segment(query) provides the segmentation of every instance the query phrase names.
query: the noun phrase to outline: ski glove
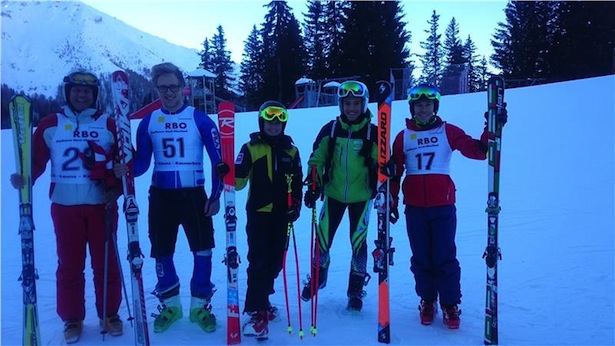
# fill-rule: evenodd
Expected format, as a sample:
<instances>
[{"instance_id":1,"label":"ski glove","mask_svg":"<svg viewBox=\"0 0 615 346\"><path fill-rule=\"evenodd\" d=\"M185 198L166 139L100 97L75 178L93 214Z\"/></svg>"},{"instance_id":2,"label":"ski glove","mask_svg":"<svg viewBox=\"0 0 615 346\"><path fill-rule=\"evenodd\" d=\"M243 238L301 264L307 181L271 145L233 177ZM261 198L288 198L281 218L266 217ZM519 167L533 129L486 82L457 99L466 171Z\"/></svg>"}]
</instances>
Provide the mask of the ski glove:
<instances>
[{"instance_id":1,"label":"ski glove","mask_svg":"<svg viewBox=\"0 0 615 346\"><path fill-rule=\"evenodd\" d=\"M229 165L223 162L221 162L217 164L215 168L216 173L219 179L223 179L230 171L230 169Z\"/></svg>"},{"instance_id":2,"label":"ski glove","mask_svg":"<svg viewBox=\"0 0 615 346\"><path fill-rule=\"evenodd\" d=\"M204 209L205 216L209 217L213 217L215 215L219 212L220 206L219 199L211 199L211 198L206 201Z\"/></svg>"},{"instance_id":3,"label":"ski glove","mask_svg":"<svg viewBox=\"0 0 615 346\"><path fill-rule=\"evenodd\" d=\"M394 207L390 207L390 211L389 220L391 224L395 224L399 219L399 214L398 207L396 206Z\"/></svg>"},{"instance_id":4,"label":"ski glove","mask_svg":"<svg viewBox=\"0 0 615 346\"><path fill-rule=\"evenodd\" d=\"M381 173L390 178L395 177L396 175L396 164L392 161L394 160L389 160L381 169Z\"/></svg>"},{"instance_id":5,"label":"ski glove","mask_svg":"<svg viewBox=\"0 0 615 346\"><path fill-rule=\"evenodd\" d=\"M507 122L508 117L506 107L507 105L505 101L502 108L497 110L496 117L496 123L501 126L503 127ZM489 113L485 112L484 116L487 121L488 119Z\"/></svg>"},{"instance_id":6,"label":"ski glove","mask_svg":"<svg viewBox=\"0 0 615 346\"><path fill-rule=\"evenodd\" d=\"M86 168L90 170L90 180L101 181L106 189L119 187L119 182L114 173L113 168L113 151L106 152L105 149L94 141L88 141L89 150L79 154L79 156L83 162Z\"/></svg>"},{"instance_id":7,"label":"ski glove","mask_svg":"<svg viewBox=\"0 0 615 346\"><path fill-rule=\"evenodd\" d=\"M288 208L287 215L287 221L288 223L292 223L296 221L299 218L300 214L301 204L300 200L293 199L293 205Z\"/></svg>"},{"instance_id":8,"label":"ski glove","mask_svg":"<svg viewBox=\"0 0 615 346\"><path fill-rule=\"evenodd\" d=\"M25 185L25 180L23 176L21 174L17 173L13 173L10 178L11 185L16 189L22 189Z\"/></svg>"},{"instance_id":9,"label":"ski glove","mask_svg":"<svg viewBox=\"0 0 615 346\"><path fill-rule=\"evenodd\" d=\"M310 189L308 189L305 194L304 198L305 206L308 208L314 208L316 203L316 201L320 196L320 190L318 189L314 190Z\"/></svg>"},{"instance_id":10,"label":"ski glove","mask_svg":"<svg viewBox=\"0 0 615 346\"><path fill-rule=\"evenodd\" d=\"M395 224L399 219L399 214L398 207L399 197L390 195L389 198L389 221L393 224Z\"/></svg>"}]
</instances>

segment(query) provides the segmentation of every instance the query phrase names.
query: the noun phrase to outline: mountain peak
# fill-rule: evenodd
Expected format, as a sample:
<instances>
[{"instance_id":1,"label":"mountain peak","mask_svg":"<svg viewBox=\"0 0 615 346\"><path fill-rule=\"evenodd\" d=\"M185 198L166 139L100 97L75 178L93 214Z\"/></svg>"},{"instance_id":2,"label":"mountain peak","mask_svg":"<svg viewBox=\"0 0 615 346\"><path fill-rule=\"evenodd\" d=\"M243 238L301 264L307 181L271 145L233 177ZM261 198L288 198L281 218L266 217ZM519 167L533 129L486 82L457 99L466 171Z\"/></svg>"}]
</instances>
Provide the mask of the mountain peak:
<instances>
[{"instance_id":1,"label":"mountain peak","mask_svg":"<svg viewBox=\"0 0 615 346\"><path fill-rule=\"evenodd\" d=\"M77 68L89 69L98 74L110 73L117 69L130 69L148 77L149 69L155 64L166 61L173 62L186 72L191 71L198 67L200 60L196 50L178 46L167 41L136 29L121 21L80 2L71 2L59 1L17 2L3 0L2 5L2 50L1 54L2 82L18 92L37 93L55 98L58 86L65 75Z\"/></svg>"}]
</instances>

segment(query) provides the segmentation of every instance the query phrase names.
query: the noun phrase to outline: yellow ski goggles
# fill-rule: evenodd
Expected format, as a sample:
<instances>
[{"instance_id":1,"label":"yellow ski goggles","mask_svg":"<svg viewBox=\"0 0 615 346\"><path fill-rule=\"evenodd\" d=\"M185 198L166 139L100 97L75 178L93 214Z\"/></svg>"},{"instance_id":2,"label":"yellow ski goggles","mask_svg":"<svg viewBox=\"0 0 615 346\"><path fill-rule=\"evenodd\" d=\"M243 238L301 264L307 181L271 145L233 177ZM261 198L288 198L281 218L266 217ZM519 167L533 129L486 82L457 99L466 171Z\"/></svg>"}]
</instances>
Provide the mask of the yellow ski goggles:
<instances>
[{"instance_id":1,"label":"yellow ski goggles","mask_svg":"<svg viewBox=\"0 0 615 346\"><path fill-rule=\"evenodd\" d=\"M100 85L99 84L98 78L91 73L85 72L74 72L63 78L65 83L79 85L96 86Z\"/></svg>"},{"instance_id":2,"label":"yellow ski goggles","mask_svg":"<svg viewBox=\"0 0 615 346\"><path fill-rule=\"evenodd\" d=\"M288 112L285 108L274 106L270 106L265 108L260 112L259 116L263 118L264 120L269 121L274 121L272 120L277 119L281 122L287 122L288 120Z\"/></svg>"}]
</instances>

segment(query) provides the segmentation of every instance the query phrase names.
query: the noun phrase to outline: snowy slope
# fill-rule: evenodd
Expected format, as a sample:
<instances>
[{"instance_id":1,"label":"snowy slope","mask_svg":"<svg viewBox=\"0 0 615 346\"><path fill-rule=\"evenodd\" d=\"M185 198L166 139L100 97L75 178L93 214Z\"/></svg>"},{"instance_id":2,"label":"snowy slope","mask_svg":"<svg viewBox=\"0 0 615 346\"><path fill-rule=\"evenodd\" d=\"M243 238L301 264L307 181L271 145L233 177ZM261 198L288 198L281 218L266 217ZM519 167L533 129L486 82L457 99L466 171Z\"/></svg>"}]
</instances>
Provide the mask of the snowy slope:
<instances>
[{"instance_id":1,"label":"snowy slope","mask_svg":"<svg viewBox=\"0 0 615 346\"><path fill-rule=\"evenodd\" d=\"M499 265L500 343L504 345L614 345L614 157L615 75L584 80L507 90L509 121L504 130L502 155L500 241L503 258ZM419 300L414 292L414 281L409 269L410 252L403 219L391 228L395 252L395 266L391 268L392 345L433 344L482 345L486 270L482 256L486 243L486 162L469 160L455 152L451 167L458 194L458 255L462 269L461 330L448 330L439 320L431 326L420 326L417 307ZM278 279L272 300L282 311L282 321L270 324L270 340L262 344L244 337L242 343L252 345L376 345L377 290L375 276L368 286L364 309L360 314L350 315L344 311L350 258L347 221L344 217L332 249L332 262L328 285L319 295L318 336L299 340L294 261L292 253L287 257L293 334L287 335L282 279ZM17 193L8 184L10 173L14 171L11 132L2 130L1 210L2 258L2 345L21 344L22 313L21 290L17 278L21 269L17 230L18 222ZM49 176L47 172L34 187L36 266L41 279L37 280L42 344L62 344L62 324L55 312L55 276L56 256L47 195ZM213 280L218 289L213 301L214 311L219 319L219 330L207 336L185 317L163 334L151 334L152 345L220 345L225 343L225 269L221 263L224 251L224 222L221 214L214 218L218 246L214 251ZM487 97L485 92L442 97L440 115L475 137L480 136ZM294 138L305 164L317 131L337 113L337 107L292 110L287 132ZM90 265L86 271L86 327L80 345L102 345L94 307ZM180 235L175 258L182 284L181 294L187 316L192 259L184 237ZM243 307L247 266L244 207L247 193L237 192L238 218L238 245L242 259L240 267L240 303ZM301 277L306 275L309 263L310 210L304 208L295 228L298 242ZM138 197L141 208L140 226L143 251L147 254L150 248L147 236L147 192L150 174L136 179ZM248 140L248 134L257 129L256 112L237 114L236 147ZM407 104L402 100L393 103L393 133L400 131L408 114ZM155 287L154 261L146 257L144 268L146 293ZM126 324L125 334L117 338L107 337L104 345L130 345L133 341L132 329ZM120 221L119 238L120 252L126 249L126 229ZM309 331L309 304L303 303L303 330ZM373 212L370 225L369 252L376 236L375 217ZM156 312L156 298L147 294L147 313ZM123 306L121 313L125 319L126 311Z\"/></svg>"},{"instance_id":2,"label":"snowy slope","mask_svg":"<svg viewBox=\"0 0 615 346\"><path fill-rule=\"evenodd\" d=\"M144 75L155 64L165 61L171 61L186 71L192 71L197 67L200 60L196 50L178 46L167 41L138 30L115 18L77 1L33 1L21 2L3 0L2 5L2 24L1 81L18 91L23 91L29 94L36 93L54 97L61 78L71 70L78 67L90 69L98 73L110 73L119 68L128 68Z\"/></svg>"}]
</instances>

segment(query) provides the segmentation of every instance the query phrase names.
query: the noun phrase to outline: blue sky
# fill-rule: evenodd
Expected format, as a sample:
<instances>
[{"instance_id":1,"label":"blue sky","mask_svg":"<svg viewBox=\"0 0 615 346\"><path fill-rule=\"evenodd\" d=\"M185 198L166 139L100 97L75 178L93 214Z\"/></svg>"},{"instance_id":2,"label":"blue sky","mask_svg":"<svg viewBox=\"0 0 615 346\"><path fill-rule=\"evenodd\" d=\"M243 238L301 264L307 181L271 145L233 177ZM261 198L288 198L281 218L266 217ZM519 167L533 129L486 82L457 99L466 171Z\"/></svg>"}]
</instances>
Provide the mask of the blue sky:
<instances>
[{"instance_id":1,"label":"blue sky","mask_svg":"<svg viewBox=\"0 0 615 346\"><path fill-rule=\"evenodd\" d=\"M243 51L243 44L255 24L260 29L266 10L267 0L250 0L205 1L183 0L171 1L149 0L82 0L88 5L117 18L136 28L167 40L175 44L200 50L204 39L213 37L218 25L222 25L226 35L228 47L235 62L240 62ZM427 35L424 31L429 28L427 21L434 9L439 16L440 33L443 34L453 16L459 24L460 38L465 41L469 34L477 46L479 54L489 56L492 52L490 41L498 22L505 20L504 11L506 1L500 0L494 1L402 1L405 14L404 19L412 36L410 48L412 54L424 54L418 43L426 39ZM307 11L306 1L293 0L288 2L298 20L302 23L303 13ZM418 58L413 59L418 66Z\"/></svg>"}]
</instances>

